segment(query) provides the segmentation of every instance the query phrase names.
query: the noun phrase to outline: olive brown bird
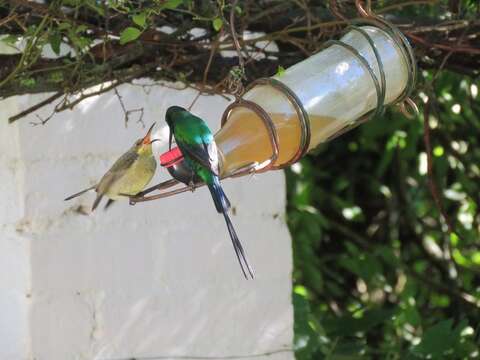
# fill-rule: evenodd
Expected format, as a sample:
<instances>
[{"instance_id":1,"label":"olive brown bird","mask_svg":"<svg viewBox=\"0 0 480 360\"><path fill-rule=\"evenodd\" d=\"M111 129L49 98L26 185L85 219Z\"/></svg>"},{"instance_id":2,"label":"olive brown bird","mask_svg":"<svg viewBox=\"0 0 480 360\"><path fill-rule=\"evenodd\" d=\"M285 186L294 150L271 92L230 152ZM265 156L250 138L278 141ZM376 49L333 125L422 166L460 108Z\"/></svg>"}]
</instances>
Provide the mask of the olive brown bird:
<instances>
[{"instance_id":1,"label":"olive brown bird","mask_svg":"<svg viewBox=\"0 0 480 360\"><path fill-rule=\"evenodd\" d=\"M151 135L155 122L143 138L137 140L131 148L121 156L105 174L97 184L70 196L65 199L65 201L72 199L90 190L95 190L97 195L92 207L92 211L96 209L103 196L109 199L105 207L108 208L114 201L123 197L134 196L141 192L151 180L155 173L157 165L152 149L152 143L159 140L157 139L151 140Z\"/></svg>"}]
</instances>

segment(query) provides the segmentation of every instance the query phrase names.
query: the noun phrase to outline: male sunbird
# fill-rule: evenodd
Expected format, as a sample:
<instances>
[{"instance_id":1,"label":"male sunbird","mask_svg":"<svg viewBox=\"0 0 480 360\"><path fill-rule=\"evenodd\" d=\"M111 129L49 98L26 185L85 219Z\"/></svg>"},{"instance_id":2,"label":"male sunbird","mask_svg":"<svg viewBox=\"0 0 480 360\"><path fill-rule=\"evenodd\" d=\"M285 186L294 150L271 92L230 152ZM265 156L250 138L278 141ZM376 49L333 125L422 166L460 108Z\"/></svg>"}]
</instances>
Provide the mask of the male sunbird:
<instances>
[{"instance_id":1,"label":"male sunbird","mask_svg":"<svg viewBox=\"0 0 480 360\"><path fill-rule=\"evenodd\" d=\"M152 143L159 139L151 140L151 133L155 123L154 123L143 138L137 140L131 148L119 158L105 174L97 184L68 197L64 200L70 200L90 190L95 190L97 195L92 207L93 212L104 195L109 199L105 207L106 208L111 205L114 201L126 196L134 196L144 189L146 185L150 182L155 172L157 164L152 151Z\"/></svg>"},{"instance_id":2,"label":"male sunbird","mask_svg":"<svg viewBox=\"0 0 480 360\"><path fill-rule=\"evenodd\" d=\"M237 258L244 276L248 279L245 267L253 280L254 275L253 271L246 257L245 253L228 214L230 203L220 184L219 175L219 164L217 148L214 138L210 130L204 121L200 118L192 114L182 107L176 106L171 106L166 113L166 121L170 129L169 147L171 150L172 139L172 135L175 139L176 143L183 155L187 166L191 169L192 175L190 180L187 185L194 186L194 179L199 178L208 186L216 208L218 213L222 213L225 219Z\"/></svg>"}]
</instances>

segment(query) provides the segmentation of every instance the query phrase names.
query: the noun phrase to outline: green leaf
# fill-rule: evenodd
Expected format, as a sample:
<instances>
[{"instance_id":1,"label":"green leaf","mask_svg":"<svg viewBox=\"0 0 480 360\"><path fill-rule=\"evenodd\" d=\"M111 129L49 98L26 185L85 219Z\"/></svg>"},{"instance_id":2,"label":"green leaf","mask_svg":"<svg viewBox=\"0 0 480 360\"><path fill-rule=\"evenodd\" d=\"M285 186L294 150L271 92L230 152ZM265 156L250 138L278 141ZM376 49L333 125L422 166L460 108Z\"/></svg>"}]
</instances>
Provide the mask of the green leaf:
<instances>
[{"instance_id":1,"label":"green leaf","mask_svg":"<svg viewBox=\"0 0 480 360\"><path fill-rule=\"evenodd\" d=\"M103 2L96 0L88 0L86 4L87 6L88 7L99 14L99 15L103 16L105 15L103 6ZM74 5L76 5L75 3Z\"/></svg>"},{"instance_id":2,"label":"green leaf","mask_svg":"<svg viewBox=\"0 0 480 360\"><path fill-rule=\"evenodd\" d=\"M279 65L277 69L277 74L276 72L275 76L280 77L284 75L286 70L285 69L283 66Z\"/></svg>"},{"instance_id":3,"label":"green leaf","mask_svg":"<svg viewBox=\"0 0 480 360\"><path fill-rule=\"evenodd\" d=\"M85 25L78 25L80 26L76 27L75 32L76 33L78 34L87 30L89 28Z\"/></svg>"},{"instance_id":4,"label":"green leaf","mask_svg":"<svg viewBox=\"0 0 480 360\"><path fill-rule=\"evenodd\" d=\"M167 0L161 5L161 9L171 9L169 10L175 9L181 5L186 1L184 0Z\"/></svg>"},{"instance_id":5,"label":"green leaf","mask_svg":"<svg viewBox=\"0 0 480 360\"><path fill-rule=\"evenodd\" d=\"M378 308L365 311L360 318L355 318L350 315L346 315L342 317L322 321L325 329L331 336L351 336L358 332L366 332L377 326L384 324L390 321L395 312L393 309Z\"/></svg>"},{"instance_id":6,"label":"green leaf","mask_svg":"<svg viewBox=\"0 0 480 360\"><path fill-rule=\"evenodd\" d=\"M2 37L1 41L6 44L11 45L13 45L18 41L19 37L18 35L14 35L10 34L10 35L3 37Z\"/></svg>"},{"instance_id":7,"label":"green leaf","mask_svg":"<svg viewBox=\"0 0 480 360\"><path fill-rule=\"evenodd\" d=\"M297 293L293 293L292 297L292 301L294 309L294 315L295 319L294 324L294 345L297 360L306 360L314 358L313 354L318 350L319 344L317 340L318 335L313 325L311 310L308 301L301 295Z\"/></svg>"},{"instance_id":8,"label":"green leaf","mask_svg":"<svg viewBox=\"0 0 480 360\"><path fill-rule=\"evenodd\" d=\"M144 13L141 13L133 15L132 19L135 24L143 28L145 27L146 23L146 14Z\"/></svg>"},{"instance_id":9,"label":"green leaf","mask_svg":"<svg viewBox=\"0 0 480 360\"><path fill-rule=\"evenodd\" d=\"M356 360L365 359L364 353L366 346L365 341L359 340L354 340L338 338L332 345L331 349L328 353L327 359L344 360Z\"/></svg>"},{"instance_id":10,"label":"green leaf","mask_svg":"<svg viewBox=\"0 0 480 360\"><path fill-rule=\"evenodd\" d=\"M50 34L49 39L50 46L53 52L58 55L60 54L61 36L61 34L57 32L53 32L55 33Z\"/></svg>"},{"instance_id":11,"label":"green leaf","mask_svg":"<svg viewBox=\"0 0 480 360\"><path fill-rule=\"evenodd\" d=\"M223 24L223 20L220 18L215 18L212 23L213 27L216 31L218 31L222 28Z\"/></svg>"},{"instance_id":12,"label":"green leaf","mask_svg":"<svg viewBox=\"0 0 480 360\"><path fill-rule=\"evenodd\" d=\"M417 309L413 306L408 306L404 311L403 313L406 321L413 326L417 326L419 325L421 321L421 317Z\"/></svg>"},{"instance_id":13,"label":"green leaf","mask_svg":"<svg viewBox=\"0 0 480 360\"><path fill-rule=\"evenodd\" d=\"M33 78L24 78L19 80L20 84L25 87L30 88L34 86L35 86L36 82L37 81Z\"/></svg>"},{"instance_id":14,"label":"green leaf","mask_svg":"<svg viewBox=\"0 0 480 360\"><path fill-rule=\"evenodd\" d=\"M141 31L139 29L132 27L128 27L121 32L120 37L120 44L123 45L127 43L135 40L141 35Z\"/></svg>"},{"instance_id":15,"label":"green leaf","mask_svg":"<svg viewBox=\"0 0 480 360\"><path fill-rule=\"evenodd\" d=\"M59 83L63 81L64 79L64 77L62 71L53 71L53 72L49 74L48 79L49 82L55 83Z\"/></svg>"},{"instance_id":16,"label":"green leaf","mask_svg":"<svg viewBox=\"0 0 480 360\"><path fill-rule=\"evenodd\" d=\"M375 275L382 272L382 265L375 256L366 253L362 253L351 257L345 256L340 259L339 264L344 267L348 270L357 275L363 279L368 283L373 279Z\"/></svg>"},{"instance_id":17,"label":"green leaf","mask_svg":"<svg viewBox=\"0 0 480 360\"><path fill-rule=\"evenodd\" d=\"M82 50L89 46L92 42L92 39L87 37L82 36L78 36L76 32L73 29L68 32L68 37L79 50Z\"/></svg>"},{"instance_id":18,"label":"green leaf","mask_svg":"<svg viewBox=\"0 0 480 360\"><path fill-rule=\"evenodd\" d=\"M71 29L72 28L72 24L67 22L63 22L58 25L58 29L61 30Z\"/></svg>"},{"instance_id":19,"label":"green leaf","mask_svg":"<svg viewBox=\"0 0 480 360\"><path fill-rule=\"evenodd\" d=\"M460 334L465 324L463 323L453 329L453 319L448 319L440 322L427 329L424 334L420 343L411 350L418 355L428 356L434 359L439 358L444 356L446 352L453 351L456 344L460 342Z\"/></svg>"}]
</instances>

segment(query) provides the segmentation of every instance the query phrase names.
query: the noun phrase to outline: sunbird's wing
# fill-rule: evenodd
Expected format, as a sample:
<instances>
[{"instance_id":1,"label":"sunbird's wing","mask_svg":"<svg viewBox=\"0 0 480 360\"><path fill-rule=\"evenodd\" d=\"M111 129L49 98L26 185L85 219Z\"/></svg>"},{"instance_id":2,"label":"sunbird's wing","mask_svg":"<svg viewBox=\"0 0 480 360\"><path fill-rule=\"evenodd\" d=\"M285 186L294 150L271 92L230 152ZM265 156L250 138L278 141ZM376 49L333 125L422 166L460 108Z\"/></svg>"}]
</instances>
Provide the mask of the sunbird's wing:
<instances>
[{"instance_id":1,"label":"sunbird's wing","mask_svg":"<svg viewBox=\"0 0 480 360\"><path fill-rule=\"evenodd\" d=\"M198 162L202 165L207 168L214 174L218 176L219 172L218 163L219 165L217 147L214 141L208 144L204 143L200 144L194 144L182 143L180 146L181 150L193 159Z\"/></svg>"},{"instance_id":2,"label":"sunbird's wing","mask_svg":"<svg viewBox=\"0 0 480 360\"><path fill-rule=\"evenodd\" d=\"M213 136L210 130L204 121L200 118L189 113L188 117L182 118L177 123L175 127L174 134L177 143L182 151L191 158L207 168L213 173L218 176L218 153L216 144Z\"/></svg>"},{"instance_id":3,"label":"sunbird's wing","mask_svg":"<svg viewBox=\"0 0 480 360\"><path fill-rule=\"evenodd\" d=\"M138 154L133 151L128 151L120 157L104 175L97 186L96 190L97 192L97 196L92 206L92 211L94 211L100 202L103 196L111 187L117 181L123 177L128 170L138 158ZM112 204L110 202L106 204L106 208Z\"/></svg>"},{"instance_id":4,"label":"sunbird's wing","mask_svg":"<svg viewBox=\"0 0 480 360\"><path fill-rule=\"evenodd\" d=\"M97 192L102 195L117 181L124 176L126 172L130 169L133 164L139 157L137 153L133 151L128 151L119 158L105 174L100 181L97 188Z\"/></svg>"}]
</instances>

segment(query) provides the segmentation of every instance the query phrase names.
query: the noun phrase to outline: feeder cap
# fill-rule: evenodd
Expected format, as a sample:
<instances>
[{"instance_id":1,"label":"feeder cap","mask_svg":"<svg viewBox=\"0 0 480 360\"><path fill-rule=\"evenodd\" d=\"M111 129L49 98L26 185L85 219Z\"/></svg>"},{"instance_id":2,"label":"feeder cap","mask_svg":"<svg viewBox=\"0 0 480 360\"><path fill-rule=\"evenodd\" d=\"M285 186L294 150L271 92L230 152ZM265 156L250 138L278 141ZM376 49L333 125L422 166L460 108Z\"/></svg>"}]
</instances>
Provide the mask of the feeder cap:
<instances>
[{"instance_id":1,"label":"feeder cap","mask_svg":"<svg viewBox=\"0 0 480 360\"><path fill-rule=\"evenodd\" d=\"M183 160L183 155L178 147L175 147L175 148L160 155L160 165L168 168L175 165Z\"/></svg>"}]
</instances>

